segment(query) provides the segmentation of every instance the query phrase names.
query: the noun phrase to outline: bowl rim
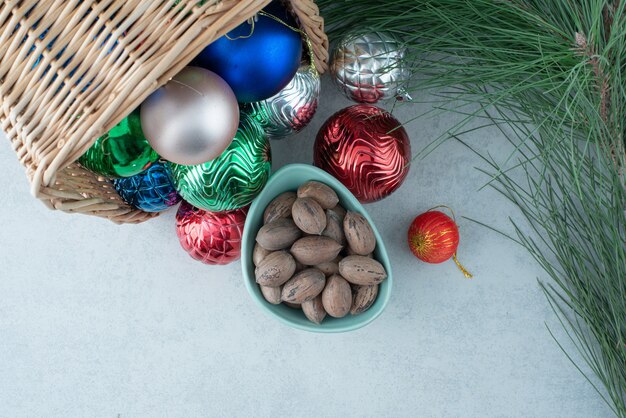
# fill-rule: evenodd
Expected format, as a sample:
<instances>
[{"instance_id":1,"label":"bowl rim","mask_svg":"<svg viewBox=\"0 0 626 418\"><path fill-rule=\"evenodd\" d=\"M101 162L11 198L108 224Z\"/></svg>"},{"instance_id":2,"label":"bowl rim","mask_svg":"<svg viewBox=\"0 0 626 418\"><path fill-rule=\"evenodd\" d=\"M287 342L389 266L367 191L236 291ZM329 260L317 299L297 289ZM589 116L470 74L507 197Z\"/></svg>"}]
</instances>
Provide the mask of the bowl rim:
<instances>
[{"instance_id":1,"label":"bowl rim","mask_svg":"<svg viewBox=\"0 0 626 418\"><path fill-rule=\"evenodd\" d=\"M294 163L283 166L272 174L265 187L250 206L244 227L242 239L241 264L244 283L249 295L266 314L289 326L300 330L318 333L339 333L353 331L366 326L379 317L388 305L393 287L393 276L390 262L385 244L374 222L363 205L340 181L321 169L307 164ZM314 324L308 325L296 323L273 311L270 304L256 294L254 287L258 287L254 274L250 275L247 265L247 259L251 258L256 240L254 234L258 231L252 231L251 226L255 214L264 212L265 208L259 208L263 196L269 194L273 184L282 177L287 176L294 172L304 172L313 180L324 182L337 191L342 190L339 194L344 195L347 199L339 198L343 200L348 200L351 206L362 208L362 214L368 221L372 227L382 260L376 260L385 266L388 278L380 284L386 286L386 291L376 311L370 316L361 320L356 320L331 328L325 328L323 324L319 325ZM285 191L281 191L270 198L272 199ZM353 319L359 316L352 316Z\"/></svg>"}]
</instances>

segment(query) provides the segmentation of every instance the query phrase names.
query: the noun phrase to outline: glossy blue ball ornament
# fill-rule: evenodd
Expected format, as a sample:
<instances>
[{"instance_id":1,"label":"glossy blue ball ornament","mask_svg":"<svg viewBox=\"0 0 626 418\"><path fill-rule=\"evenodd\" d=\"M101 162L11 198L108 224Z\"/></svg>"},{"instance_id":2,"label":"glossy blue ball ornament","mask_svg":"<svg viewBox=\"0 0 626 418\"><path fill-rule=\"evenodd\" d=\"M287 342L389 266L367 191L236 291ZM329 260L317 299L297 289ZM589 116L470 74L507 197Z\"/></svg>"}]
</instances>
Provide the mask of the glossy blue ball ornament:
<instances>
[{"instance_id":1,"label":"glossy blue ball ornament","mask_svg":"<svg viewBox=\"0 0 626 418\"><path fill-rule=\"evenodd\" d=\"M228 83L241 103L261 101L274 95L283 89L293 78L299 67L302 56L302 40L299 32L295 30L297 24L284 7L277 2L273 2L263 11L275 17L281 22L259 13L253 23L245 22L205 48L195 60L193 64L215 72Z\"/></svg>"},{"instance_id":2,"label":"glossy blue ball ornament","mask_svg":"<svg viewBox=\"0 0 626 418\"><path fill-rule=\"evenodd\" d=\"M114 187L123 200L135 208L148 212L161 212L175 205L181 201L181 198L176 191L168 167L161 163L157 162L145 171L132 177L122 178L114 180Z\"/></svg>"}]
</instances>

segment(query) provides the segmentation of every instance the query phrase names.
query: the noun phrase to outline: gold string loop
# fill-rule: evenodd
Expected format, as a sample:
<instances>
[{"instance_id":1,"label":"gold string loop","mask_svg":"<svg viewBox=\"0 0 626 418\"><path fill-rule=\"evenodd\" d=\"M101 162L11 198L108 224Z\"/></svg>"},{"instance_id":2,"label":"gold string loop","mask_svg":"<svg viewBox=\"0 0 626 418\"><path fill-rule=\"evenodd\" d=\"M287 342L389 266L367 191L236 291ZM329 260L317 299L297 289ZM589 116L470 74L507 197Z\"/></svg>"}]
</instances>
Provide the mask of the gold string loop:
<instances>
[{"instance_id":1,"label":"gold string loop","mask_svg":"<svg viewBox=\"0 0 626 418\"><path fill-rule=\"evenodd\" d=\"M447 209L451 214L454 221L456 224L456 220L455 213L449 206L445 205L438 205L436 206L431 208L426 211L427 213L436 209L443 208Z\"/></svg>"},{"instance_id":2,"label":"gold string loop","mask_svg":"<svg viewBox=\"0 0 626 418\"><path fill-rule=\"evenodd\" d=\"M246 22L251 26L250 31L251 32L247 35L242 35L235 38L233 38L229 37L228 33L224 35L227 40L233 41L241 39L246 39L250 38L253 34L255 29L255 23L257 19L255 18L251 18Z\"/></svg>"},{"instance_id":3,"label":"gold string loop","mask_svg":"<svg viewBox=\"0 0 626 418\"><path fill-rule=\"evenodd\" d=\"M473 275L468 271L465 268L458 260L457 258L457 254L455 251L455 254L453 256L453 260L457 266L468 280L473 278Z\"/></svg>"}]
</instances>

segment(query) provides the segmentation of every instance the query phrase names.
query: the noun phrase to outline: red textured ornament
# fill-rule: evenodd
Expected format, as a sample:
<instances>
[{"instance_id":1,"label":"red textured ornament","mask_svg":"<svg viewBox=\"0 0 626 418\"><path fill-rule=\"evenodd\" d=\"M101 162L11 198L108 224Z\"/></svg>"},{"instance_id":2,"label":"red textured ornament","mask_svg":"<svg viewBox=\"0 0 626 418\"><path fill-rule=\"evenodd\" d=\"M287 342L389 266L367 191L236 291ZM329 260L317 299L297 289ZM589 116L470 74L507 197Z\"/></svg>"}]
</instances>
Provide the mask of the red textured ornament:
<instances>
[{"instance_id":1,"label":"red textured ornament","mask_svg":"<svg viewBox=\"0 0 626 418\"><path fill-rule=\"evenodd\" d=\"M331 174L341 182L363 203L370 203L384 198L400 187L408 175L411 155L410 139L399 121L388 112L372 105L360 104L343 109L331 116L322 127L317 136L314 148L314 164Z\"/></svg>"},{"instance_id":2,"label":"red textured ornament","mask_svg":"<svg viewBox=\"0 0 626 418\"><path fill-rule=\"evenodd\" d=\"M466 277L471 278L471 274L460 264L456 258L456 254L459 243L459 233L458 228L454 220L442 212L433 210L424 213L416 217L410 226L408 232L408 240L409 246L414 255L421 260L430 263L441 263L452 258L457 265L465 275Z\"/></svg>"},{"instance_id":3,"label":"red textured ornament","mask_svg":"<svg viewBox=\"0 0 626 418\"><path fill-rule=\"evenodd\" d=\"M176 217L177 224L176 229L182 247L195 259L207 264L216 265L228 264L240 258L241 254L241 242L244 225L249 206L231 211L217 212L211 212L196 208L187 202L183 202L178 211Z\"/></svg>"},{"instance_id":4,"label":"red textured ornament","mask_svg":"<svg viewBox=\"0 0 626 418\"><path fill-rule=\"evenodd\" d=\"M457 225L453 220L445 214L439 211L430 211L417 216L409 228L408 236L410 249L416 257L423 261L430 263L440 263L449 260L456 252L459 242L459 234Z\"/></svg>"}]
</instances>

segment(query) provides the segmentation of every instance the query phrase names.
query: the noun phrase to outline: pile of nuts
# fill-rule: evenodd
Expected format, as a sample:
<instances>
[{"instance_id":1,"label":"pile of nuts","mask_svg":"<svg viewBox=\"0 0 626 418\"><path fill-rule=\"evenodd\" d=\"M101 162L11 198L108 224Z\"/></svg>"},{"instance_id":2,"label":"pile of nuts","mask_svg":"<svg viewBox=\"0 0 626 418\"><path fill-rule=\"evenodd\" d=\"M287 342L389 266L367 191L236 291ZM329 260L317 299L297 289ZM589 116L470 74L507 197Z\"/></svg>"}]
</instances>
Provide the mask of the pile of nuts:
<instances>
[{"instance_id":1,"label":"pile of nuts","mask_svg":"<svg viewBox=\"0 0 626 418\"><path fill-rule=\"evenodd\" d=\"M274 199L265 210L263 219L264 224L258 232L253 253L256 280L265 299L272 304L283 303L293 308L300 309L310 321L320 324L327 314L336 318L359 314L369 309L377 298L380 283L388 277L382 264L372 258L377 241L371 226L364 216L355 212L347 211L339 205L339 199L334 190L325 184L311 180L298 188L297 192L285 192Z\"/></svg>"}]
</instances>

